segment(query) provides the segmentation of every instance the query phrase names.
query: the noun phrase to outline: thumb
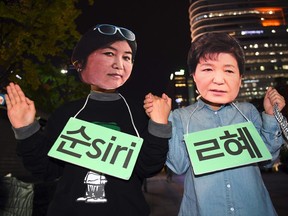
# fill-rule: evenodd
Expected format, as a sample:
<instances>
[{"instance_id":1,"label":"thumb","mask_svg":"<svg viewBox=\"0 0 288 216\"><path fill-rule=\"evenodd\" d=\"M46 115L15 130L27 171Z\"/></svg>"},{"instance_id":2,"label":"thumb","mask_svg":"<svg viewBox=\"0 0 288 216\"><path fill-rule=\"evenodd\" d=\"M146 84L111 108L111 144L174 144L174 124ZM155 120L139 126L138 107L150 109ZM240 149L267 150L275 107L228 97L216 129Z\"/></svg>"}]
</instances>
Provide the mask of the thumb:
<instances>
[{"instance_id":1,"label":"thumb","mask_svg":"<svg viewBox=\"0 0 288 216\"><path fill-rule=\"evenodd\" d=\"M164 93L162 95L162 99L167 100L168 100L169 97Z\"/></svg>"},{"instance_id":2,"label":"thumb","mask_svg":"<svg viewBox=\"0 0 288 216\"><path fill-rule=\"evenodd\" d=\"M172 99L169 97L164 93L162 95L162 99L164 99L167 103L168 101L168 104L171 108L172 103Z\"/></svg>"}]
</instances>

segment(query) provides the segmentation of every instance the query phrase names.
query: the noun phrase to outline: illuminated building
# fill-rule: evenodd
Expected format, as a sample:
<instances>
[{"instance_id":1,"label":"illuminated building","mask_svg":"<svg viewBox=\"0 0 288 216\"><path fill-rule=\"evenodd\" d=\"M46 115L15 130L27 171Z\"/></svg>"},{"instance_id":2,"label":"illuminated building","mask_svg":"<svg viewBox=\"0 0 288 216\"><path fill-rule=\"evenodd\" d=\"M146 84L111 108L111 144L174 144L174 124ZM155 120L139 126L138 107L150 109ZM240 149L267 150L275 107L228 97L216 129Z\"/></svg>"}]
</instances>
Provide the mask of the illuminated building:
<instances>
[{"instance_id":1,"label":"illuminated building","mask_svg":"<svg viewBox=\"0 0 288 216\"><path fill-rule=\"evenodd\" d=\"M242 84L237 101L250 101L259 99L263 97L268 86L278 87L281 79L281 85L288 85L288 27L287 23L288 17L288 0L268 0L264 1L260 0L190 0L189 14L191 37L192 41L199 36L208 32L226 32L236 37L240 42L244 49L246 60L245 74L242 80Z\"/></svg>"},{"instance_id":2,"label":"illuminated building","mask_svg":"<svg viewBox=\"0 0 288 216\"><path fill-rule=\"evenodd\" d=\"M171 92L171 96L172 94L174 99L173 104L173 108L178 108L186 106L192 103L193 102L189 101L190 97L193 101L194 97L194 91L192 91L190 90L195 88L191 88L192 83L192 79L186 78L188 77L184 69L180 69L179 71L176 71L170 75L170 84L172 84L170 90L172 90L175 92Z\"/></svg>"}]
</instances>

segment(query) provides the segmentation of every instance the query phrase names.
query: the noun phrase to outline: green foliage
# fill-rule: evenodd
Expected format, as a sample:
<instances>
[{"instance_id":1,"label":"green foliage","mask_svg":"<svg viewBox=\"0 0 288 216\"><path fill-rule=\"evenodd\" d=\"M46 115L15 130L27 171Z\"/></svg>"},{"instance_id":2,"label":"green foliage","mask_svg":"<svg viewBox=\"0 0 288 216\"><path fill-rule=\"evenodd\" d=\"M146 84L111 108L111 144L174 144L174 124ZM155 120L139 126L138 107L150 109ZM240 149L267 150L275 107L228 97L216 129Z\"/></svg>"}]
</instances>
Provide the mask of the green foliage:
<instances>
[{"instance_id":1,"label":"green foliage","mask_svg":"<svg viewBox=\"0 0 288 216\"><path fill-rule=\"evenodd\" d=\"M70 63L70 56L73 49L80 36L76 29L75 19L81 14L81 11L75 7L79 0L16 0L12 1L0 1L0 68L2 76L9 67L14 71L8 74L8 81L13 81L19 83L27 96L35 102L37 108L49 113L64 102L78 98L87 94L88 87L76 80L74 76L61 74L59 70L67 68ZM88 0L91 5L94 1ZM22 78L17 78L16 74Z\"/></svg>"}]
</instances>

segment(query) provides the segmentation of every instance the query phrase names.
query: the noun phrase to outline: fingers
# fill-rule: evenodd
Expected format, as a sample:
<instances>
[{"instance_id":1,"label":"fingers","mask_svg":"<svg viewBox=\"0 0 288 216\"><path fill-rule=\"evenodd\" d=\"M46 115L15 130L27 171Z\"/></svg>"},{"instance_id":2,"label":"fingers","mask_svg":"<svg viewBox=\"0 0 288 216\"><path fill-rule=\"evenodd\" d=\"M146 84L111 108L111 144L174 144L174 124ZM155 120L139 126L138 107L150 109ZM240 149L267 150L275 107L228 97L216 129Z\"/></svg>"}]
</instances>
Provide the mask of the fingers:
<instances>
[{"instance_id":1,"label":"fingers","mask_svg":"<svg viewBox=\"0 0 288 216\"><path fill-rule=\"evenodd\" d=\"M34 101L33 101L26 97L24 93L18 84L15 84L11 82L6 88L7 92L7 94L5 94L6 104L8 110L14 109L12 108L15 107L19 107L23 108L28 105L29 108L33 110L34 110Z\"/></svg>"},{"instance_id":2,"label":"fingers","mask_svg":"<svg viewBox=\"0 0 288 216\"><path fill-rule=\"evenodd\" d=\"M34 104L34 101L30 100L29 98L25 97L25 101L29 106Z\"/></svg>"},{"instance_id":3,"label":"fingers","mask_svg":"<svg viewBox=\"0 0 288 216\"><path fill-rule=\"evenodd\" d=\"M153 110L153 95L150 93L149 93L145 96L143 108L144 108L146 113L150 118L150 114Z\"/></svg>"},{"instance_id":4,"label":"fingers","mask_svg":"<svg viewBox=\"0 0 288 216\"><path fill-rule=\"evenodd\" d=\"M153 96L152 93L148 93L145 97L145 100L147 97L147 99L152 97Z\"/></svg>"},{"instance_id":5,"label":"fingers","mask_svg":"<svg viewBox=\"0 0 288 216\"><path fill-rule=\"evenodd\" d=\"M14 83L10 83L6 88L7 92L7 94L5 94L6 104L8 111L16 102L16 101L14 97L15 87Z\"/></svg>"},{"instance_id":6,"label":"fingers","mask_svg":"<svg viewBox=\"0 0 288 216\"><path fill-rule=\"evenodd\" d=\"M167 101L169 97L164 93L162 95L162 99L166 100Z\"/></svg>"},{"instance_id":7,"label":"fingers","mask_svg":"<svg viewBox=\"0 0 288 216\"><path fill-rule=\"evenodd\" d=\"M17 103L25 102L26 100L25 94L23 92L18 84L10 83L7 87L7 94L10 106L12 105L12 106L16 104Z\"/></svg>"},{"instance_id":8,"label":"fingers","mask_svg":"<svg viewBox=\"0 0 288 216\"><path fill-rule=\"evenodd\" d=\"M266 94L270 101L272 105L278 104L280 110L280 105L283 108L285 105L285 98L281 95L280 95L276 89L270 87L270 89L269 87Z\"/></svg>"},{"instance_id":9,"label":"fingers","mask_svg":"<svg viewBox=\"0 0 288 216\"><path fill-rule=\"evenodd\" d=\"M145 104L147 109L146 110L146 114L148 110L149 112L149 117L155 122L162 124L167 124L168 122L168 118L171 108L171 104L172 100L165 94L163 93L160 97L153 95L149 95L151 96L147 99L145 99L147 103L148 100L150 102Z\"/></svg>"},{"instance_id":10,"label":"fingers","mask_svg":"<svg viewBox=\"0 0 288 216\"><path fill-rule=\"evenodd\" d=\"M143 107L147 112L148 109L152 109L153 107L153 102L149 102L151 103L144 103Z\"/></svg>"},{"instance_id":11,"label":"fingers","mask_svg":"<svg viewBox=\"0 0 288 216\"><path fill-rule=\"evenodd\" d=\"M11 102L9 97L6 93L5 96L6 106L8 110L11 108Z\"/></svg>"},{"instance_id":12,"label":"fingers","mask_svg":"<svg viewBox=\"0 0 288 216\"><path fill-rule=\"evenodd\" d=\"M146 95L144 101L144 107L143 105L144 108L149 107L150 107L153 102L153 95L150 93Z\"/></svg>"},{"instance_id":13,"label":"fingers","mask_svg":"<svg viewBox=\"0 0 288 216\"><path fill-rule=\"evenodd\" d=\"M15 84L15 88L17 93L16 93L18 96L20 101L26 101L26 97L24 93L18 84Z\"/></svg>"},{"instance_id":14,"label":"fingers","mask_svg":"<svg viewBox=\"0 0 288 216\"><path fill-rule=\"evenodd\" d=\"M26 126L32 123L35 119L36 109L33 101L26 97L24 93L21 89L19 85L12 83L10 83L7 87L7 93L5 96L7 104L7 111L8 117L11 123L14 128L18 128Z\"/></svg>"},{"instance_id":15,"label":"fingers","mask_svg":"<svg viewBox=\"0 0 288 216\"><path fill-rule=\"evenodd\" d=\"M169 96L168 98L168 102L167 102L170 107L171 110L172 104L172 100Z\"/></svg>"},{"instance_id":16,"label":"fingers","mask_svg":"<svg viewBox=\"0 0 288 216\"><path fill-rule=\"evenodd\" d=\"M266 113L270 115L273 115L273 107L276 103L278 106L279 111L280 111L284 108L285 104L286 106L285 99L282 95L279 94L277 90L271 87L269 87L265 95L264 102L264 108Z\"/></svg>"},{"instance_id":17,"label":"fingers","mask_svg":"<svg viewBox=\"0 0 288 216\"><path fill-rule=\"evenodd\" d=\"M150 93L145 96L145 97L143 106L147 115L154 121L159 123L163 123L166 124L168 120L168 116L172 106L172 100L164 93L159 97Z\"/></svg>"},{"instance_id":18,"label":"fingers","mask_svg":"<svg viewBox=\"0 0 288 216\"><path fill-rule=\"evenodd\" d=\"M172 105L172 99L169 97L164 93L162 95L162 99L164 99L171 108Z\"/></svg>"}]
</instances>

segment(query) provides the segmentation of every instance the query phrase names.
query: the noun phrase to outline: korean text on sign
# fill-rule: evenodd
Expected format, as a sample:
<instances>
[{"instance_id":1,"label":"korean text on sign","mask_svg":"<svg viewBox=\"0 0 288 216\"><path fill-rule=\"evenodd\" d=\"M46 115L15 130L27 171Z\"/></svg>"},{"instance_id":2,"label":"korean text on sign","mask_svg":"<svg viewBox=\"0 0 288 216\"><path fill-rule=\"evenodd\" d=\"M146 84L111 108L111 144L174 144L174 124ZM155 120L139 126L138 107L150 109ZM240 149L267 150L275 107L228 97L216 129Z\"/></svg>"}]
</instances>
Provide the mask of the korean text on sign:
<instances>
[{"instance_id":1,"label":"korean text on sign","mask_svg":"<svg viewBox=\"0 0 288 216\"><path fill-rule=\"evenodd\" d=\"M266 146L255 127L250 121L243 123L227 126L196 132L185 135L185 140L189 156L192 163L195 174L202 174L215 171L244 165L267 160L270 160L272 157Z\"/></svg>"},{"instance_id":2,"label":"korean text on sign","mask_svg":"<svg viewBox=\"0 0 288 216\"><path fill-rule=\"evenodd\" d=\"M74 118L70 118L70 119L47 155L65 161L93 170L111 175L117 177L125 179L129 179L131 175L141 148L143 140L142 138L134 136L88 122Z\"/></svg>"}]
</instances>

